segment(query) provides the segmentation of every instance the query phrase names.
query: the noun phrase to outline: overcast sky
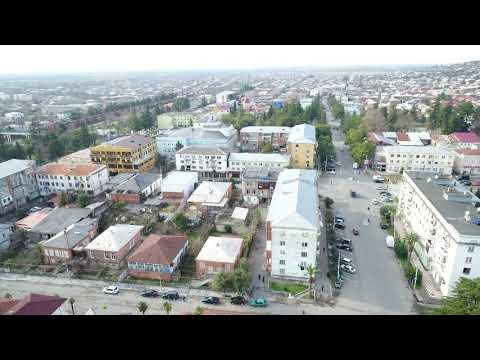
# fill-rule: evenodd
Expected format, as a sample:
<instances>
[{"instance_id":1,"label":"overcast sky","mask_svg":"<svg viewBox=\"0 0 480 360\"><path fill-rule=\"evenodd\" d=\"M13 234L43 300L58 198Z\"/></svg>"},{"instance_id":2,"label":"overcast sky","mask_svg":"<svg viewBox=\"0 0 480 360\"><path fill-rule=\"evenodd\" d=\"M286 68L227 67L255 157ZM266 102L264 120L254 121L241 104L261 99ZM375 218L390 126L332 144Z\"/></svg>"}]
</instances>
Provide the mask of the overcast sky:
<instances>
[{"instance_id":1,"label":"overcast sky","mask_svg":"<svg viewBox=\"0 0 480 360\"><path fill-rule=\"evenodd\" d=\"M108 71L222 69L251 69L256 68L322 66L407 64L444 64L480 60L480 46L398 46L367 46L363 45L347 46L293 45L289 46L275 45L190 45L167 46L161 45L143 46L118 46L106 45L84 46L75 45L53 46L9 46L1 45L0 50L0 74L85 72Z\"/></svg>"}]
</instances>

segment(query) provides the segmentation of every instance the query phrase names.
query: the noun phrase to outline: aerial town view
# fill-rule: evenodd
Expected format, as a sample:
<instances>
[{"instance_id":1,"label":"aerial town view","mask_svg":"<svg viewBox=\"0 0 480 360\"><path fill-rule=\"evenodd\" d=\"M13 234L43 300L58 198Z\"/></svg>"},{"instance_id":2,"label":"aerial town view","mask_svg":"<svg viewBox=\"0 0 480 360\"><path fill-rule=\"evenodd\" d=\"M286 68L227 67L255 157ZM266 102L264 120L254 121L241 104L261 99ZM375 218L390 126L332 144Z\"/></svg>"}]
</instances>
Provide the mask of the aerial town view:
<instances>
[{"instance_id":1,"label":"aerial town view","mask_svg":"<svg viewBox=\"0 0 480 360\"><path fill-rule=\"evenodd\" d=\"M1 46L0 58L0 315L453 315L480 315L480 64L480 46L388 46L354 46L358 57L344 57L350 46L138 46L142 61L118 53L132 53L132 46ZM15 52L20 50L32 60L15 61Z\"/></svg>"}]
</instances>

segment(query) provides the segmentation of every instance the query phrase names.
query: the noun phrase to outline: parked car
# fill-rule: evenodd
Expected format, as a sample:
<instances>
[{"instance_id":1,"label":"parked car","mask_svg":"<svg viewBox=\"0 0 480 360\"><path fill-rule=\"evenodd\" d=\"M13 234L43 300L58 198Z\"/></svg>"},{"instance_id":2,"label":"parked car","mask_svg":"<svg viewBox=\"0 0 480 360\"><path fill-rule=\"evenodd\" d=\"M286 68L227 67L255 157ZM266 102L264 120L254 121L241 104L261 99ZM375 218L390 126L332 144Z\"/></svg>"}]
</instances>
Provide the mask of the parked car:
<instances>
[{"instance_id":1,"label":"parked car","mask_svg":"<svg viewBox=\"0 0 480 360\"><path fill-rule=\"evenodd\" d=\"M353 262L350 258L344 257L342 259L341 257L340 263L346 265L352 265L353 267Z\"/></svg>"},{"instance_id":2,"label":"parked car","mask_svg":"<svg viewBox=\"0 0 480 360\"><path fill-rule=\"evenodd\" d=\"M345 250L346 251L351 252L353 251L352 247L346 244L336 244L336 248L341 250Z\"/></svg>"},{"instance_id":3,"label":"parked car","mask_svg":"<svg viewBox=\"0 0 480 360\"><path fill-rule=\"evenodd\" d=\"M230 303L236 305L246 305L247 303L246 299L242 296L235 296L231 298Z\"/></svg>"},{"instance_id":4,"label":"parked car","mask_svg":"<svg viewBox=\"0 0 480 360\"><path fill-rule=\"evenodd\" d=\"M335 175L335 170L328 170L327 173L329 175Z\"/></svg>"},{"instance_id":5,"label":"parked car","mask_svg":"<svg viewBox=\"0 0 480 360\"><path fill-rule=\"evenodd\" d=\"M351 197L354 198L358 196L356 195L358 195L356 191L351 190L350 193Z\"/></svg>"},{"instance_id":6,"label":"parked car","mask_svg":"<svg viewBox=\"0 0 480 360\"><path fill-rule=\"evenodd\" d=\"M392 196L392 194L390 192L386 191L380 191L379 194L381 196Z\"/></svg>"},{"instance_id":7,"label":"parked car","mask_svg":"<svg viewBox=\"0 0 480 360\"><path fill-rule=\"evenodd\" d=\"M353 235L358 236L359 235L359 231L357 229L353 228L352 231Z\"/></svg>"},{"instance_id":8,"label":"parked car","mask_svg":"<svg viewBox=\"0 0 480 360\"><path fill-rule=\"evenodd\" d=\"M163 293L161 296L162 299L175 300L179 299L179 295L177 291L170 291Z\"/></svg>"},{"instance_id":9,"label":"parked car","mask_svg":"<svg viewBox=\"0 0 480 360\"><path fill-rule=\"evenodd\" d=\"M334 227L341 230L345 230L346 226L344 224L340 223L335 223Z\"/></svg>"},{"instance_id":10,"label":"parked car","mask_svg":"<svg viewBox=\"0 0 480 360\"><path fill-rule=\"evenodd\" d=\"M220 304L220 298L218 297L206 297L200 301L203 303L206 304L216 305Z\"/></svg>"},{"instance_id":11,"label":"parked car","mask_svg":"<svg viewBox=\"0 0 480 360\"><path fill-rule=\"evenodd\" d=\"M455 178L457 181L470 180L470 176L468 175L458 175L460 176L456 176Z\"/></svg>"},{"instance_id":12,"label":"parked car","mask_svg":"<svg viewBox=\"0 0 480 360\"><path fill-rule=\"evenodd\" d=\"M344 223L345 221L345 219L341 217L337 216L335 216L335 223Z\"/></svg>"},{"instance_id":13,"label":"parked car","mask_svg":"<svg viewBox=\"0 0 480 360\"><path fill-rule=\"evenodd\" d=\"M388 189L384 186L379 186L375 189L378 190L383 191L379 193L382 194L382 192L387 190Z\"/></svg>"},{"instance_id":14,"label":"parked car","mask_svg":"<svg viewBox=\"0 0 480 360\"><path fill-rule=\"evenodd\" d=\"M255 307L266 307L268 304L266 299L260 298L255 298L250 300L249 305Z\"/></svg>"},{"instance_id":15,"label":"parked car","mask_svg":"<svg viewBox=\"0 0 480 360\"><path fill-rule=\"evenodd\" d=\"M390 224L385 223L381 222L383 223L380 223L380 228L384 230L387 229L388 229L389 225Z\"/></svg>"},{"instance_id":16,"label":"parked car","mask_svg":"<svg viewBox=\"0 0 480 360\"><path fill-rule=\"evenodd\" d=\"M473 183L469 180L462 180L464 181L460 181L460 184L464 186L471 186L472 184Z\"/></svg>"},{"instance_id":17,"label":"parked car","mask_svg":"<svg viewBox=\"0 0 480 360\"><path fill-rule=\"evenodd\" d=\"M340 268L345 271L349 273L354 274L356 273L356 269L351 265L342 264L341 266L340 264Z\"/></svg>"},{"instance_id":18,"label":"parked car","mask_svg":"<svg viewBox=\"0 0 480 360\"><path fill-rule=\"evenodd\" d=\"M143 297L151 298L155 298L160 296L160 293L158 291L151 289L150 290L146 290L141 292L140 295Z\"/></svg>"},{"instance_id":19,"label":"parked car","mask_svg":"<svg viewBox=\"0 0 480 360\"><path fill-rule=\"evenodd\" d=\"M28 211L29 214L42 210L42 208L37 206L33 207Z\"/></svg>"},{"instance_id":20,"label":"parked car","mask_svg":"<svg viewBox=\"0 0 480 360\"><path fill-rule=\"evenodd\" d=\"M106 286L108 287L104 287L102 291L106 294L113 294L115 295L119 293L119 290L117 286Z\"/></svg>"},{"instance_id":21,"label":"parked car","mask_svg":"<svg viewBox=\"0 0 480 360\"><path fill-rule=\"evenodd\" d=\"M341 162L337 162L336 165L338 166L342 166L342 163Z\"/></svg>"},{"instance_id":22,"label":"parked car","mask_svg":"<svg viewBox=\"0 0 480 360\"><path fill-rule=\"evenodd\" d=\"M336 280L335 283L335 287L336 289L340 289L342 286L343 282L344 281L340 279L342 278L340 278Z\"/></svg>"},{"instance_id":23,"label":"parked car","mask_svg":"<svg viewBox=\"0 0 480 360\"><path fill-rule=\"evenodd\" d=\"M372 205L378 205L379 203L377 199L373 199L371 202Z\"/></svg>"}]
</instances>

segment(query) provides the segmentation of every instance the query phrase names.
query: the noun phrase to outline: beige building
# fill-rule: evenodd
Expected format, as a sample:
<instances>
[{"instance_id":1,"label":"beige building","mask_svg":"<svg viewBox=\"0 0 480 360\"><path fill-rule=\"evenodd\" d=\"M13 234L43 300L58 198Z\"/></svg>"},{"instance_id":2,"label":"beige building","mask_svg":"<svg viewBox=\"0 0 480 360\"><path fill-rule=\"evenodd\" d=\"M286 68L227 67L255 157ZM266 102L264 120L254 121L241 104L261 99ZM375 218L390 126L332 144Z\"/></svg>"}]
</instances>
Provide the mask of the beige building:
<instances>
[{"instance_id":1,"label":"beige building","mask_svg":"<svg viewBox=\"0 0 480 360\"><path fill-rule=\"evenodd\" d=\"M292 127L288 139L287 146L288 152L291 157L291 165L293 168L306 169L313 169L315 164L315 157L316 143L315 130L314 126L307 124L302 124Z\"/></svg>"}]
</instances>

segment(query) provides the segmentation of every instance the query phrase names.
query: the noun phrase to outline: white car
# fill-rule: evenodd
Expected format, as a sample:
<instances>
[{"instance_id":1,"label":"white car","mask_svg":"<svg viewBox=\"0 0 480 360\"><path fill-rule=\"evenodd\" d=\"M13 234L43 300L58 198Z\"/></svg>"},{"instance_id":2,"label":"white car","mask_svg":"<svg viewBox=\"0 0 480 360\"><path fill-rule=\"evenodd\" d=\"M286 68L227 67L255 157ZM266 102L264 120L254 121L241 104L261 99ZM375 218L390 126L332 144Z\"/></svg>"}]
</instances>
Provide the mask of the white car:
<instances>
[{"instance_id":1,"label":"white car","mask_svg":"<svg viewBox=\"0 0 480 360\"><path fill-rule=\"evenodd\" d=\"M356 273L356 269L351 265L346 265L342 264L344 265L340 265L340 268L345 271L352 274Z\"/></svg>"},{"instance_id":2,"label":"white car","mask_svg":"<svg viewBox=\"0 0 480 360\"><path fill-rule=\"evenodd\" d=\"M342 166L342 163L341 162L337 162L336 165L338 166Z\"/></svg>"},{"instance_id":3,"label":"white car","mask_svg":"<svg viewBox=\"0 0 480 360\"><path fill-rule=\"evenodd\" d=\"M373 199L371 203L373 205L378 205L379 203L377 199Z\"/></svg>"},{"instance_id":4,"label":"white car","mask_svg":"<svg viewBox=\"0 0 480 360\"><path fill-rule=\"evenodd\" d=\"M326 172L328 173L327 174L331 175L335 175L335 171L334 170L330 170Z\"/></svg>"},{"instance_id":5,"label":"white car","mask_svg":"<svg viewBox=\"0 0 480 360\"><path fill-rule=\"evenodd\" d=\"M117 286L107 286L109 287L104 287L102 291L106 294L115 294L115 295L119 293L119 290Z\"/></svg>"},{"instance_id":6,"label":"white car","mask_svg":"<svg viewBox=\"0 0 480 360\"><path fill-rule=\"evenodd\" d=\"M344 257L342 258L340 259L342 260L340 260L342 264L347 265L352 265L353 267L353 262L350 258Z\"/></svg>"}]
</instances>

